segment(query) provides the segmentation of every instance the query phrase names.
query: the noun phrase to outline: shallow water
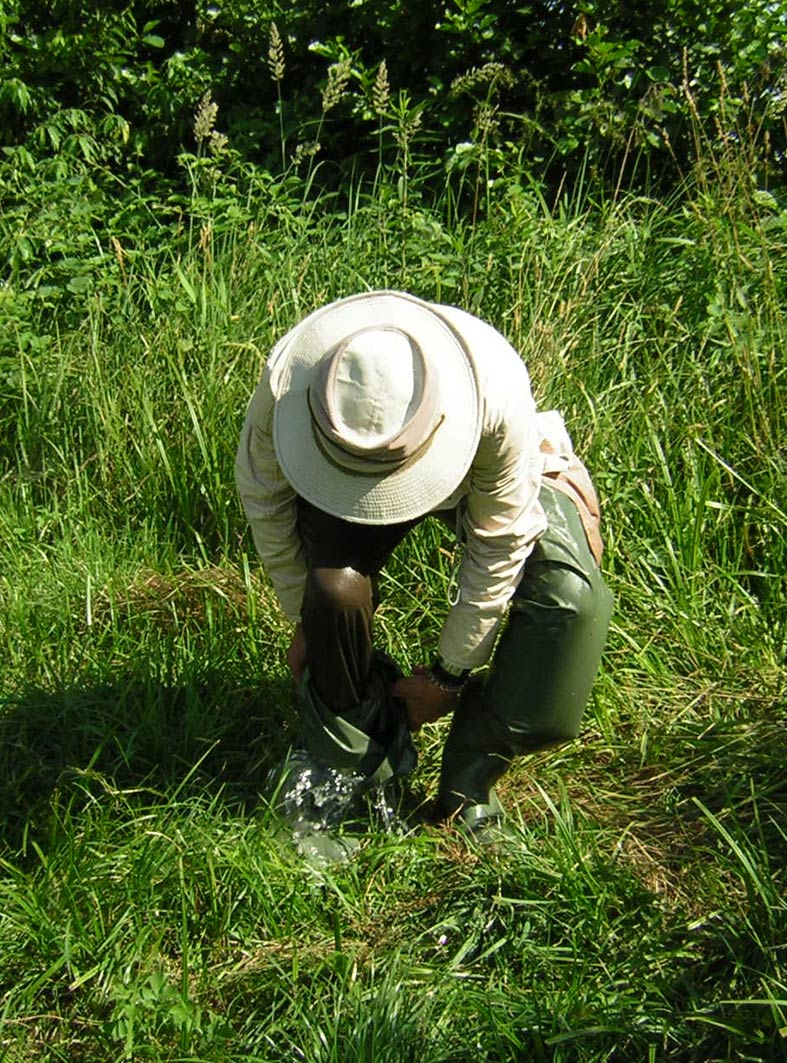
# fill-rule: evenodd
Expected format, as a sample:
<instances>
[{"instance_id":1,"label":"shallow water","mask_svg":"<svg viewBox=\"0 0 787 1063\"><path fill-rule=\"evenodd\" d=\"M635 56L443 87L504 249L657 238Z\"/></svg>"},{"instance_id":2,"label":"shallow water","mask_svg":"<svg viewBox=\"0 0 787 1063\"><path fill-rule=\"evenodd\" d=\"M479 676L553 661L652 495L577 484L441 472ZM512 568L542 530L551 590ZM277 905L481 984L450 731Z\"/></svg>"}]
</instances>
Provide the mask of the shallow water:
<instances>
[{"instance_id":1,"label":"shallow water","mask_svg":"<svg viewBox=\"0 0 787 1063\"><path fill-rule=\"evenodd\" d=\"M306 858L315 859L315 847L328 862L348 857L360 842L359 834L371 829L378 832L400 835L406 832L407 826L396 809L395 788L391 783L373 786L360 774L345 772L320 764L303 751L294 751L288 761L276 801L291 829L294 845Z\"/></svg>"}]
</instances>

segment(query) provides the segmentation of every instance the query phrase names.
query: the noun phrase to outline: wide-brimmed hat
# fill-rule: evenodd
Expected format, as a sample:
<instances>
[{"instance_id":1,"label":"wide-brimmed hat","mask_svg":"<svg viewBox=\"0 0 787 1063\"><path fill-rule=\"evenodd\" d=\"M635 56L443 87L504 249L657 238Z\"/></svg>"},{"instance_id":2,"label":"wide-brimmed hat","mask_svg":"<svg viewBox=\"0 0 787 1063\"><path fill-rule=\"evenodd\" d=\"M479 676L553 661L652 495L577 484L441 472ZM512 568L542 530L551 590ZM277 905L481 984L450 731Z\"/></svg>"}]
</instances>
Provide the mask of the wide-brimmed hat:
<instances>
[{"instance_id":1,"label":"wide-brimmed hat","mask_svg":"<svg viewBox=\"0 0 787 1063\"><path fill-rule=\"evenodd\" d=\"M474 360L461 334L435 306L403 293L378 291L342 299L313 312L279 342L268 361L275 402L273 441L283 475L299 495L329 514L357 523L383 524L412 520L438 507L460 485L476 453L481 427L481 403Z\"/></svg>"}]
</instances>

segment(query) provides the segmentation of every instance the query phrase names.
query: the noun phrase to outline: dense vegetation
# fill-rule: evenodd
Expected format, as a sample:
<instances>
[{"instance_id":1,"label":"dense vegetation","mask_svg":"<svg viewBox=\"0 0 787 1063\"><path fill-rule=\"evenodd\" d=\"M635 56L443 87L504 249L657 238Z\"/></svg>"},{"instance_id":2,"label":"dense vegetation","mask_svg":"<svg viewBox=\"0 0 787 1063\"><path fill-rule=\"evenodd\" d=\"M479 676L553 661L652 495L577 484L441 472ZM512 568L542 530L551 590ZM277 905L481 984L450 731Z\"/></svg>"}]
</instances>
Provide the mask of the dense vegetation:
<instances>
[{"instance_id":1,"label":"dense vegetation","mask_svg":"<svg viewBox=\"0 0 787 1063\"><path fill-rule=\"evenodd\" d=\"M9 0L0 16L0 54L7 72L0 98L1 143L18 148L25 162L64 149L122 170L147 163L165 170L190 136L190 117L203 92L210 91L222 110L224 133L243 158L281 168L318 141L324 157L346 175L351 165L366 170L375 124L418 120L433 157L447 167L466 165L466 149L480 150L508 165L526 163L531 176L544 170L550 180L591 160L602 169L625 160L631 169L644 154L660 170L665 159L686 161L690 119L696 114L718 139L731 134L730 118L751 122L772 139L762 167L784 156L785 20L783 4L760 0L740 4L719 0L653 0L635 5L584 0L578 4L508 0L427 0L415 5L396 0L345 0L327 5L308 0L292 5L246 0L217 3L147 0L88 8L71 0Z\"/></svg>"},{"instance_id":2,"label":"dense vegetation","mask_svg":"<svg viewBox=\"0 0 787 1063\"><path fill-rule=\"evenodd\" d=\"M29 2L6 2L0 15L2 153L0 172L0 572L0 1058L16 1061L418 1061L782 1060L787 1054L785 683L787 564L787 203L783 181L785 10L775 3L517 4L487 2L342 4L104 5ZM232 484L232 459L245 403L273 340L319 303L368 287L395 287L466 307L496 324L524 354L542 407L559 406L599 485L616 613L605 661L579 741L518 763L502 790L512 826L509 846L485 853L448 830L385 831L373 826L353 861L321 874L301 861L261 793L296 732L284 659L289 633L256 562ZM428 525L400 549L384 581L378 638L407 668L430 655L446 604L450 543ZM433 793L446 722L420 733L415 798Z\"/></svg>"}]
</instances>

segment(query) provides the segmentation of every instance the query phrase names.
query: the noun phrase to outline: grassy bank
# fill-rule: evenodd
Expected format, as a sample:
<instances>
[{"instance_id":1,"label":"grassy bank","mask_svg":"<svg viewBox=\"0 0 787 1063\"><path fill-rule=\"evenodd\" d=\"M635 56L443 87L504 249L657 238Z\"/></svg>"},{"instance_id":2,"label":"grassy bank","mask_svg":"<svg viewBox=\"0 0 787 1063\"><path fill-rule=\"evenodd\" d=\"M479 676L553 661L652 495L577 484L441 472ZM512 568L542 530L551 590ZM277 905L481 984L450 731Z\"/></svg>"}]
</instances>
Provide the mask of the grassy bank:
<instances>
[{"instance_id":1,"label":"grassy bank","mask_svg":"<svg viewBox=\"0 0 787 1063\"><path fill-rule=\"evenodd\" d=\"M515 183L494 194L482 221L379 187L315 209L272 193L235 206L202 200L176 243L162 227L134 240L96 228L68 266L57 256L37 286L25 264L0 294L4 338L0 366L0 643L3 708L0 720L0 1053L10 1060L400 1061L529 1060L779 1060L787 1055L785 770L785 380L787 215L772 198L752 195L744 174L716 170L672 200L564 198L552 208ZM617 602L610 643L580 741L517 764L501 790L519 843L506 853L480 854L446 830L405 837L372 833L352 863L317 876L293 852L258 793L296 732L283 656L289 633L258 567L233 489L232 458L245 404L272 341L317 304L366 287L398 287L468 308L495 323L525 355L542 408L559 407L601 490L607 546L604 567ZM446 605L447 543L428 525L399 551L384 582L378 637L407 668L429 656ZM415 794L433 791L445 723L421 733Z\"/></svg>"}]
</instances>

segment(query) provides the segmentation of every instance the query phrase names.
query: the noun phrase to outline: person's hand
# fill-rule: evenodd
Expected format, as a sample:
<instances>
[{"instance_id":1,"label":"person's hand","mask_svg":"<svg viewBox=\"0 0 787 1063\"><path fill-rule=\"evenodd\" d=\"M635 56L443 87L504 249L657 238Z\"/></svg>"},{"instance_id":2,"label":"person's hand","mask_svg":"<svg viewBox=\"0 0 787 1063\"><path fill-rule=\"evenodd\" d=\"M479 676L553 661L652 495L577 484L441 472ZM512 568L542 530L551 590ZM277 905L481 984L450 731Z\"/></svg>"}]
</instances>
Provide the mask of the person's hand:
<instances>
[{"instance_id":1,"label":"person's hand","mask_svg":"<svg viewBox=\"0 0 787 1063\"><path fill-rule=\"evenodd\" d=\"M301 623L298 623L295 628L294 634L287 652L286 657L287 663L296 682L300 680L302 674L306 666L307 648L305 635Z\"/></svg>"},{"instance_id":2,"label":"person's hand","mask_svg":"<svg viewBox=\"0 0 787 1063\"><path fill-rule=\"evenodd\" d=\"M424 723L431 722L453 711L457 706L459 699L459 693L453 693L442 690L429 677L429 668L417 665L412 676L399 679L392 686L392 693L405 701L408 718L408 724L411 731L417 732Z\"/></svg>"}]
</instances>

